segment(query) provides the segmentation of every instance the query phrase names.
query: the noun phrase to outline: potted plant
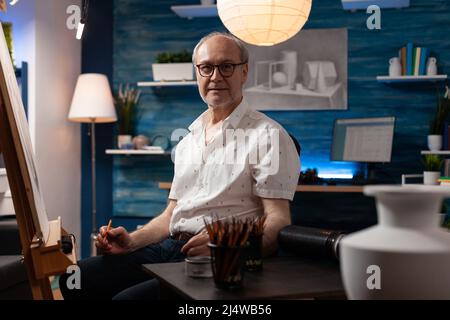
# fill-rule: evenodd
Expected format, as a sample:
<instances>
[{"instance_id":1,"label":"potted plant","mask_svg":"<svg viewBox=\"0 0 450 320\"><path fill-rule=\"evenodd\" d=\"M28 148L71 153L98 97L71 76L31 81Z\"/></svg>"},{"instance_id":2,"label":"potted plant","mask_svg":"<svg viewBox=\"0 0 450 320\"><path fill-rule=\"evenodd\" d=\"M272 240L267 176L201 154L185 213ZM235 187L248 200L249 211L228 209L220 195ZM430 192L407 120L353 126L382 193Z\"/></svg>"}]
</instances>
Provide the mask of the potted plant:
<instances>
[{"instance_id":1,"label":"potted plant","mask_svg":"<svg viewBox=\"0 0 450 320\"><path fill-rule=\"evenodd\" d=\"M191 54L186 50L184 50L180 52L164 52L157 55L156 60L157 63L152 64L153 76L154 81L173 81L194 80L194 69L192 64L192 60Z\"/></svg>"},{"instance_id":2,"label":"potted plant","mask_svg":"<svg viewBox=\"0 0 450 320\"><path fill-rule=\"evenodd\" d=\"M424 177L424 184L427 185L437 185L439 184L438 180L440 176L440 172L443 162L443 160L441 156L434 154L427 154L426 156L425 154L423 161L425 169L423 173Z\"/></svg>"},{"instance_id":3,"label":"potted plant","mask_svg":"<svg viewBox=\"0 0 450 320\"><path fill-rule=\"evenodd\" d=\"M428 148L432 151L436 151L441 150L442 146L442 135L444 124L449 112L450 108L450 103L448 91L448 87L446 87L446 93L442 98L438 93L438 100L436 113L430 124L430 133L428 136Z\"/></svg>"},{"instance_id":4,"label":"potted plant","mask_svg":"<svg viewBox=\"0 0 450 320\"><path fill-rule=\"evenodd\" d=\"M125 90L120 83L118 92L114 96L114 101L118 117L118 128L119 132L118 139L118 147L121 149L127 149L132 147L132 139L134 131L134 126L136 118L136 108L138 104L140 96L140 91L132 88L127 84Z\"/></svg>"}]
</instances>

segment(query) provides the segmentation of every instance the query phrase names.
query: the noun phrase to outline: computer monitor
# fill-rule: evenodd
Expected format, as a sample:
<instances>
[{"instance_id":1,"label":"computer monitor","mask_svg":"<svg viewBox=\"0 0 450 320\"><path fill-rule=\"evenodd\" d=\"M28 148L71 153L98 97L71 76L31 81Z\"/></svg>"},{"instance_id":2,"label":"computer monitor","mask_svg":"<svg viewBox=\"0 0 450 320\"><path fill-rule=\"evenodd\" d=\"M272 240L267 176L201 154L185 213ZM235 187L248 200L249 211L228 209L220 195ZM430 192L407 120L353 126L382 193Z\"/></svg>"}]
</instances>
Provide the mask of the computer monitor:
<instances>
[{"instance_id":1,"label":"computer monitor","mask_svg":"<svg viewBox=\"0 0 450 320\"><path fill-rule=\"evenodd\" d=\"M333 139L331 154L331 161L337 161L367 162L369 163L385 163L391 161L392 148L394 131L395 117L378 117L374 118L364 118L342 119L336 119L334 124Z\"/></svg>"},{"instance_id":2,"label":"computer monitor","mask_svg":"<svg viewBox=\"0 0 450 320\"><path fill-rule=\"evenodd\" d=\"M363 183L377 183L375 168L376 163L386 163L391 162L393 139L394 133L395 117L374 117L372 118L360 118L338 119L335 120L331 153L331 160L334 161L360 162L365 164L365 171Z\"/></svg>"}]
</instances>

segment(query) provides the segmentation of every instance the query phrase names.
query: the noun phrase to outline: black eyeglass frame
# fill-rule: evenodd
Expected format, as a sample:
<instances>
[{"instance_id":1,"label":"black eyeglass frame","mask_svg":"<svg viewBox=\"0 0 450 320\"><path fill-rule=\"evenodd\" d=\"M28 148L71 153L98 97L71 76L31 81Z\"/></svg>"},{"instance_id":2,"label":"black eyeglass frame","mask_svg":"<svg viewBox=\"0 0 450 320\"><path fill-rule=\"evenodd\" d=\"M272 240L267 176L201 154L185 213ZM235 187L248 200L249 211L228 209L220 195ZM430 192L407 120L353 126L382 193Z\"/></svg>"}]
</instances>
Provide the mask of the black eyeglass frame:
<instances>
[{"instance_id":1,"label":"black eyeglass frame","mask_svg":"<svg viewBox=\"0 0 450 320\"><path fill-rule=\"evenodd\" d=\"M207 78L212 77L216 69L216 67L222 77L226 78L231 77L234 73L236 67L238 66L247 64L249 62L234 63L224 62L226 63L216 64L211 64L207 63L199 64L195 65L197 68L199 72L200 76ZM232 65L233 67L233 69L230 75L224 76L220 68L221 65L226 65L224 64ZM213 67L213 70L210 75L203 75L201 71L200 70L200 66L204 66L207 65Z\"/></svg>"}]
</instances>

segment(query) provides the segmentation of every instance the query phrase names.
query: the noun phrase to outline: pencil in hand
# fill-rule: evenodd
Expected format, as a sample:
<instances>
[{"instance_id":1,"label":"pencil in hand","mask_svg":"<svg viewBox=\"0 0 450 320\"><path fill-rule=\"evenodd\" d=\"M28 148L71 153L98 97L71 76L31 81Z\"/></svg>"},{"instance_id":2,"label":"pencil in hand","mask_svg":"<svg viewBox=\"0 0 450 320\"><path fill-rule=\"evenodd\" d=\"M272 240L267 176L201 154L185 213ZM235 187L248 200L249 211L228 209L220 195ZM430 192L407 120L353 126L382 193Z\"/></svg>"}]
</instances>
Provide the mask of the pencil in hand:
<instances>
[{"instance_id":1,"label":"pencil in hand","mask_svg":"<svg viewBox=\"0 0 450 320\"><path fill-rule=\"evenodd\" d=\"M106 229L104 238L106 239L109 231L111 230L112 220L113 219L110 219Z\"/></svg>"}]
</instances>

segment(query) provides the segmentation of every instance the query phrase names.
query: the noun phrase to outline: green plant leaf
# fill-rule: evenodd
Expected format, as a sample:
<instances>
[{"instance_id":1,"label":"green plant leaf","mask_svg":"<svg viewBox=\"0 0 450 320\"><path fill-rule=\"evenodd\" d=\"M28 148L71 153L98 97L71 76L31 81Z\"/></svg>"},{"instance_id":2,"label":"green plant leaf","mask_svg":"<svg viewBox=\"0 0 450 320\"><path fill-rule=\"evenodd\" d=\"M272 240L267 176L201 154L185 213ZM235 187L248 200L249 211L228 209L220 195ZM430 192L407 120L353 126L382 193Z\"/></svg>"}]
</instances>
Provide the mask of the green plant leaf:
<instances>
[{"instance_id":1,"label":"green plant leaf","mask_svg":"<svg viewBox=\"0 0 450 320\"><path fill-rule=\"evenodd\" d=\"M187 50L185 49L179 52L167 52L159 53L156 57L156 62L159 63L178 63L191 62L192 58L191 57L191 53Z\"/></svg>"},{"instance_id":2,"label":"green plant leaf","mask_svg":"<svg viewBox=\"0 0 450 320\"><path fill-rule=\"evenodd\" d=\"M137 110L137 106L139 102L140 95L140 91L136 89L132 88L127 84L124 90L122 84L120 84L118 92L114 96L114 101L118 118L118 124L119 134L128 135L134 135L134 127L136 120Z\"/></svg>"},{"instance_id":3,"label":"green plant leaf","mask_svg":"<svg viewBox=\"0 0 450 320\"><path fill-rule=\"evenodd\" d=\"M444 161L442 157L440 155L432 154L431 154L424 155L423 160L423 162L425 171L433 171L435 172L440 171Z\"/></svg>"}]
</instances>

